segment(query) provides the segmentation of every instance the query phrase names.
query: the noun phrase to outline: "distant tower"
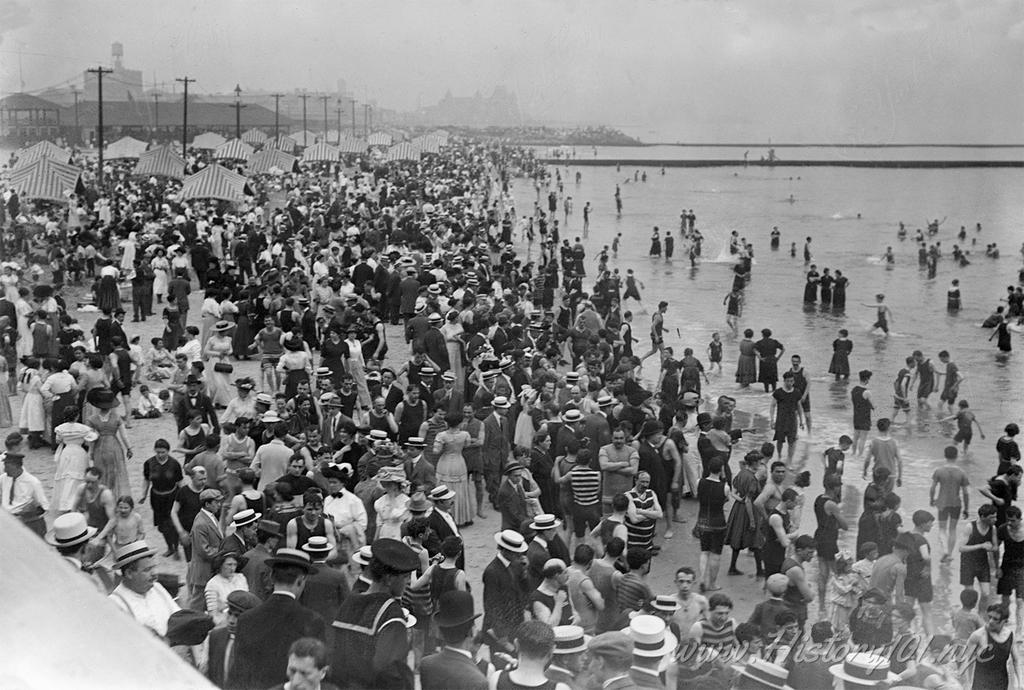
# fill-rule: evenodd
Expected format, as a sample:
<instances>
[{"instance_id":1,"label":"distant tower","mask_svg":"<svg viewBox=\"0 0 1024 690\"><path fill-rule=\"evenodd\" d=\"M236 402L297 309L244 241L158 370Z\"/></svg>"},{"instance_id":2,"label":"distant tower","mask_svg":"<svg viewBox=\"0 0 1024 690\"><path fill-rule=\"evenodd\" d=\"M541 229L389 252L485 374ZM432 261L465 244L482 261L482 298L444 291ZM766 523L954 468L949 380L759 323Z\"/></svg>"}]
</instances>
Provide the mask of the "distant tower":
<instances>
[{"instance_id":1,"label":"distant tower","mask_svg":"<svg viewBox=\"0 0 1024 690\"><path fill-rule=\"evenodd\" d=\"M124 53L123 46L121 42L116 42L111 45L112 51L112 56L115 68L122 68L122 60Z\"/></svg>"}]
</instances>

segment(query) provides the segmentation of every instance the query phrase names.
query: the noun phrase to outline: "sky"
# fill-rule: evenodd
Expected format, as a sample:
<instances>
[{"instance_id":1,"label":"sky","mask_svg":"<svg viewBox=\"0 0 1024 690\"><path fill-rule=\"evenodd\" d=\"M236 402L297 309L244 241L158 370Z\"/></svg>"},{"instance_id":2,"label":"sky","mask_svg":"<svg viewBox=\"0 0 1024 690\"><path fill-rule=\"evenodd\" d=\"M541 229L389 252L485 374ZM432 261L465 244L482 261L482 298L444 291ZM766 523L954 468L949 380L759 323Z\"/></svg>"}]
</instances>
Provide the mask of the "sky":
<instances>
[{"instance_id":1,"label":"sky","mask_svg":"<svg viewBox=\"0 0 1024 690\"><path fill-rule=\"evenodd\" d=\"M1024 4L1016 0L614 0L456 0L349 2L343 1L189 0L0 0L0 92L35 91L68 81L86 67L110 63L110 43L124 44L126 67L143 70L146 82L165 82L187 75L198 80L190 89L200 94L242 89L331 91L342 78L357 98L401 111L436 102L449 90L455 95L489 94L500 84L517 94L522 112L532 120L558 125L603 124L620 127L646 141L848 143L1024 143Z\"/></svg>"}]
</instances>

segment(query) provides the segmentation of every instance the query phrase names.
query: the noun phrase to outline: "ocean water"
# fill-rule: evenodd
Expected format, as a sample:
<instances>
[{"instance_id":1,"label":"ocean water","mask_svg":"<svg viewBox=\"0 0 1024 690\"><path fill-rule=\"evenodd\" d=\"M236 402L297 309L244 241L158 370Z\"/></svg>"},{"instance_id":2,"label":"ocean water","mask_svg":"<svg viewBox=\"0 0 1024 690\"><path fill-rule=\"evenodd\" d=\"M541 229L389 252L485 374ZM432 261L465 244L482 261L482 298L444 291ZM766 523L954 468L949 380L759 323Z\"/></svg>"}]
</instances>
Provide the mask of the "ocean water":
<instances>
[{"instance_id":1,"label":"ocean water","mask_svg":"<svg viewBox=\"0 0 1024 690\"><path fill-rule=\"evenodd\" d=\"M1024 147L926 146L853 147L845 146L773 146L768 144L749 146L684 146L659 144L646 146L617 146L535 147L539 155L548 156L556 148L560 148L563 155L574 152L577 160L597 160L613 162L627 160L734 160L742 163L746 152L750 163L769 158L769 149L773 149L779 162L808 160L817 161L978 161L982 162L1005 161L1024 161Z\"/></svg>"},{"instance_id":2,"label":"ocean water","mask_svg":"<svg viewBox=\"0 0 1024 690\"><path fill-rule=\"evenodd\" d=\"M593 210L586 240L588 280L592 282L599 250L621 232L622 239L615 265L623 273L631 267L643 282L644 313L635 313L634 330L640 354L647 352L650 315L661 298L668 301L666 342L679 357L688 345L704 361L712 332L720 331L724 342L724 374L712 376L709 393L735 395L739 409L751 414L759 431L745 438L733 464L751 447L771 438L767 422L770 400L758 383L742 391L734 381L739 342L729 334L722 302L732 283L732 265L726 244L733 229L754 244L755 260L739 330L769 328L786 349L779 371L789 368L789 355L800 354L811 381L813 436L801 435L795 466L813 471L803 516L803 531L814 532L813 499L820 491L822 451L852 429L851 384L835 384L827 371L838 329L847 327L854 343L851 370L870 369L877 417L892 415L892 382L905 357L918 348L939 367L937 352L947 349L966 377L961 389L986 433L959 462L971 478L971 512L984 500L977 491L997 469L994 445L1006 422L1024 423L1024 351L1002 357L979 324L995 309L1009 284L1016 286L1024 236L1024 203L1017 192L1024 184L1024 171L1013 169L907 170L815 167L796 170L731 168L647 170L646 184L609 167L581 167L582 182L574 184L575 169L560 166L566 195L573 197L575 210L561 236L570 240L582 234L582 206L589 200ZM936 393L930 410L914 411L912 421L894 428L904 461L903 513L906 526L914 509L927 508L932 473L955 432L954 423L941 422ZM840 270L850 279L845 314L802 303L805 267L801 249L806 236L812 238L813 264ZM933 281L918 267L915 242L897 240L898 223L903 220L912 235L930 219L943 220L938 237L945 255ZM702 261L692 270L678 240L679 213L692 207L705 240ZM854 529L862 504L861 460L847 460L844 513ZM937 601L957 603L956 569L939 565L938 529L932 533ZM884 293L893 312L892 334L888 338L868 333L876 312L870 306L876 293ZM677 234L676 256L672 262L648 257L652 227ZM967 226L972 265L958 269L949 256L961 225ZM960 278L964 310L953 316L946 312L946 291L952 278ZM518 215L531 211L536 195L531 184L520 180L515 189ZM783 233L779 251L769 250L769 233L774 225ZM878 261L888 245L893 247L897 262L891 267ZM622 188L623 214L616 218L614 197L616 183ZM1001 259L986 258L984 248L995 241L1001 249ZM643 373L652 386L657 371L652 358ZM855 548L853 528L842 539L841 546ZM797 242L797 258L790 258L789 243ZM1014 334L1016 348L1024 350L1022 335ZM546 189L539 202L546 208Z\"/></svg>"}]
</instances>

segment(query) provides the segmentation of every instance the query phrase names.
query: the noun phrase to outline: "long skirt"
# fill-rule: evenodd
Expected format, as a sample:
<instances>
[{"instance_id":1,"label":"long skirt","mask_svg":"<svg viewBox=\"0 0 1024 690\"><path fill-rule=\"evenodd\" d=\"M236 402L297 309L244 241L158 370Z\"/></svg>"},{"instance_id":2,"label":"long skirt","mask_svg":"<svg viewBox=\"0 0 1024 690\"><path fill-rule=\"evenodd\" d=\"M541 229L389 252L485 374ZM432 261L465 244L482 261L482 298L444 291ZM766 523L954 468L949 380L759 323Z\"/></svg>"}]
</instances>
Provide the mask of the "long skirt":
<instances>
[{"instance_id":1,"label":"long skirt","mask_svg":"<svg viewBox=\"0 0 1024 690\"><path fill-rule=\"evenodd\" d=\"M233 354L236 359L248 359L251 355L248 349L253 340L253 335L250 328L250 321L248 315L244 313L239 313L236 327L232 336L232 350Z\"/></svg>"},{"instance_id":2,"label":"long skirt","mask_svg":"<svg viewBox=\"0 0 1024 690\"><path fill-rule=\"evenodd\" d=\"M6 385L0 385L0 428L7 428L13 426L13 419L12 410L9 397L9 392Z\"/></svg>"},{"instance_id":3,"label":"long skirt","mask_svg":"<svg viewBox=\"0 0 1024 690\"><path fill-rule=\"evenodd\" d=\"M233 373L224 373L215 371L214 364L231 364L227 361L217 362L211 360L204 372L208 394L215 406L222 406L226 407L235 394L232 381Z\"/></svg>"},{"instance_id":4,"label":"long skirt","mask_svg":"<svg viewBox=\"0 0 1024 690\"><path fill-rule=\"evenodd\" d=\"M93 446L92 451L93 465L101 469L103 473L102 478L103 483L110 488L116 498L123 495L131 495L126 460L123 447L115 435L101 434Z\"/></svg>"},{"instance_id":5,"label":"long skirt","mask_svg":"<svg viewBox=\"0 0 1024 690\"><path fill-rule=\"evenodd\" d=\"M76 419L77 417L79 408L77 398L77 393L70 391L53 398L50 417L50 432L52 434L55 427L67 421L75 421L75 419L67 419L66 416L69 410L74 410Z\"/></svg>"},{"instance_id":6,"label":"long skirt","mask_svg":"<svg viewBox=\"0 0 1024 690\"><path fill-rule=\"evenodd\" d=\"M19 428L24 429L30 432L42 432L46 430L46 414L43 399L39 391L26 393L22 403L19 422Z\"/></svg>"},{"instance_id":7,"label":"long skirt","mask_svg":"<svg viewBox=\"0 0 1024 690\"><path fill-rule=\"evenodd\" d=\"M456 524L461 526L473 521L476 511L474 486L469 482L466 464L461 454L457 453L446 453L439 458L436 468L437 481L444 484L456 494L451 512Z\"/></svg>"},{"instance_id":8,"label":"long skirt","mask_svg":"<svg viewBox=\"0 0 1024 690\"><path fill-rule=\"evenodd\" d=\"M104 276L100 279L100 283L97 292L97 307L101 310L108 309L112 312L117 310L121 305L120 293L114 276Z\"/></svg>"},{"instance_id":9,"label":"long skirt","mask_svg":"<svg viewBox=\"0 0 1024 690\"><path fill-rule=\"evenodd\" d=\"M285 378L285 388L284 392L287 399L293 399L297 392L297 386L300 381L309 381L309 373L304 369L295 369L287 371Z\"/></svg>"},{"instance_id":10,"label":"long skirt","mask_svg":"<svg viewBox=\"0 0 1024 690\"><path fill-rule=\"evenodd\" d=\"M745 501L734 501L727 523L725 538L725 544L729 546L734 550L741 550L751 548L760 548L761 542L760 522L758 518L758 508L753 508L754 517L752 522L746 508Z\"/></svg>"}]
</instances>

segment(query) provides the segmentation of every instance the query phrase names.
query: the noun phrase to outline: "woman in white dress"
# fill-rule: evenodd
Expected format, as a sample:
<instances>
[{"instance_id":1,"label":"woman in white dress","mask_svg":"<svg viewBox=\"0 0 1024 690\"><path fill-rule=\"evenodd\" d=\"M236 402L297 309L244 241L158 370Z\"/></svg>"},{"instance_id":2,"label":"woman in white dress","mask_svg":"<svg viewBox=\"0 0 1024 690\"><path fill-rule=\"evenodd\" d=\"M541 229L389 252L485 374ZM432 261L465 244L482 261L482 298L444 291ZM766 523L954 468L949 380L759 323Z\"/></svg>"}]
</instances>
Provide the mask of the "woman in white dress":
<instances>
[{"instance_id":1,"label":"woman in white dress","mask_svg":"<svg viewBox=\"0 0 1024 690\"><path fill-rule=\"evenodd\" d=\"M127 273L133 269L138 247L137 240L137 233L133 231L129 233L127 239L123 240L119 243L122 253L120 264L121 270Z\"/></svg>"},{"instance_id":2,"label":"woman in white dress","mask_svg":"<svg viewBox=\"0 0 1024 690\"><path fill-rule=\"evenodd\" d=\"M464 390L465 382L464 355L464 342L462 337L465 332L457 310L448 311L445 324L440 329L445 341L449 361L450 369L455 376L455 391L461 394Z\"/></svg>"},{"instance_id":3,"label":"woman in white dress","mask_svg":"<svg viewBox=\"0 0 1024 690\"><path fill-rule=\"evenodd\" d=\"M402 536L402 526L411 516L408 507L410 497L403 491L406 481L404 469L400 467L385 467L380 470L378 481L386 493L378 498L373 503L376 519L376 532L375 539L386 538L400 540Z\"/></svg>"},{"instance_id":4,"label":"woman in white dress","mask_svg":"<svg viewBox=\"0 0 1024 690\"><path fill-rule=\"evenodd\" d=\"M150 264L154 274L153 292L156 298L157 303L163 302L163 296L167 294L170 265L166 257L166 251L162 248L158 248Z\"/></svg>"},{"instance_id":5,"label":"woman in white dress","mask_svg":"<svg viewBox=\"0 0 1024 690\"><path fill-rule=\"evenodd\" d=\"M7 299L12 302L16 302L19 296L18 287L19 277L10 265L5 264L0 275L0 284L3 288Z\"/></svg>"},{"instance_id":6,"label":"woman in white dress","mask_svg":"<svg viewBox=\"0 0 1024 690\"><path fill-rule=\"evenodd\" d=\"M205 298L201 307L201 344L205 347L210 335L211 328L216 324L221 321L221 310L220 303L218 299L219 294L217 290L213 289L207 289L205 293Z\"/></svg>"},{"instance_id":7,"label":"woman in white dress","mask_svg":"<svg viewBox=\"0 0 1024 690\"><path fill-rule=\"evenodd\" d=\"M18 339L16 345L17 354L19 358L25 357L32 354L32 332L30 322L30 318L34 313L34 309L27 299L29 292L27 288L16 288L16 297L14 301L17 320Z\"/></svg>"},{"instance_id":8,"label":"woman in white dress","mask_svg":"<svg viewBox=\"0 0 1024 690\"><path fill-rule=\"evenodd\" d=\"M59 424L54 431L58 446L54 456L55 465L53 498L51 502L58 515L74 510L79 490L85 483L85 471L90 465L90 456L83 446L84 442L93 443L98 437L97 432L87 425L75 422Z\"/></svg>"},{"instance_id":9,"label":"woman in white dress","mask_svg":"<svg viewBox=\"0 0 1024 690\"><path fill-rule=\"evenodd\" d=\"M246 577L239 570L248 562L245 558L233 551L217 555L213 561L213 569L215 573L207 583L204 590L206 607L206 611L213 619L216 627L226 625L227 598L230 593L236 591L248 591L249 587Z\"/></svg>"},{"instance_id":10,"label":"woman in white dress","mask_svg":"<svg viewBox=\"0 0 1024 690\"><path fill-rule=\"evenodd\" d=\"M233 325L224 321L215 324L211 330L210 336L203 350L203 358L207 365L204 371L207 387L207 392L215 406L226 407L234 396L234 390L232 380L233 367L230 362L232 350L232 341L229 333ZM226 369L218 372L217 369Z\"/></svg>"},{"instance_id":11,"label":"woman in white dress","mask_svg":"<svg viewBox=\"0 0 1024 690\"><path fill-rule=\"evenodd\" d=\"M472 523L476 510L474 490L469 481L466 463L462 453L464 447L476 445L477 440L472 438L468 431L459 428L463 421L463 415L460 411L446 414L447 429L437 434L434 441L434 452L438 457L436 472L438 483L444 484L456 494L451 512L456 524L460 526Z\"/></svg>"},{"instance_id":12,"label":"woman in white dress","mask_svg":"<svg viewBox=\"0 0 1024 690\"><path fill-rule=\"evenodd\" d=\"M42 383L38 359L31 357L27 357L22 360L25 367L19 381L19 390L24 396L21 407L19 421L20 431L28 433L28 448L34 449L45 444L42 435L46 428L47 420L43 397L40 391Z\"/></svg>"}]
</instances>

